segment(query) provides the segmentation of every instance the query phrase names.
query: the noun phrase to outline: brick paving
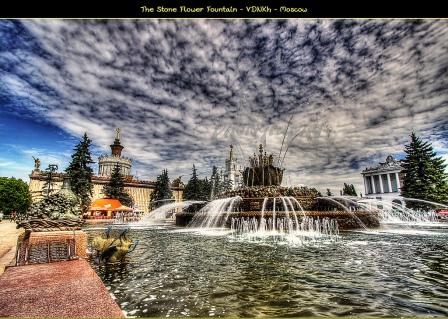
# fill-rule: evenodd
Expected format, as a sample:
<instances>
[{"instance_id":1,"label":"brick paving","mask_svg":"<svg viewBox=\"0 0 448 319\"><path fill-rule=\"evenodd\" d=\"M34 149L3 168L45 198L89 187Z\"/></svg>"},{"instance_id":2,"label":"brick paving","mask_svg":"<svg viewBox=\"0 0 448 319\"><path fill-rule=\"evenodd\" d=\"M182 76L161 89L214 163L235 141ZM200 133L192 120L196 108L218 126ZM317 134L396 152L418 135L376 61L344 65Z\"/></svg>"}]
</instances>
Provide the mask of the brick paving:
<instances>
[{"instance_id":1,"label":"brick paving","mask_svg":"<svg viewBox=\"0 0 448 319\"><path fill-rule=\"evenodd\" d=\"M99 277L84 259L59 262L47 264L28 265L17 267L9 267L0 278L0 317L97 317L124 317L123 313L111 296Z\"/></svg>"}]
</instances>

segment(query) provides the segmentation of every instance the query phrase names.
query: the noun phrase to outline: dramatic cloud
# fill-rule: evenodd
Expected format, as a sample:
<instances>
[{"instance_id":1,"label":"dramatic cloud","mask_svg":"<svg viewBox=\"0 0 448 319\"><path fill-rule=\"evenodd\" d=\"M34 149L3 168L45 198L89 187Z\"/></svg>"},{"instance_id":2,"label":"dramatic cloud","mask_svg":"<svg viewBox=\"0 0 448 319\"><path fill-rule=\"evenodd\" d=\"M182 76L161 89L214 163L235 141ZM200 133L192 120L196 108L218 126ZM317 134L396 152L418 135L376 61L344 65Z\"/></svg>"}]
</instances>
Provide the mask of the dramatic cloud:
<instances>
[{"instance_id":1,"label":"dramatic cloud","mask_svg":"<svg viewBox=\"0 0 448 319\"><path fill-rule=\"evenodd\" d=\"M209 174L212 165L222 166L230 143L234 145L242 162L262 143L273 153L279 154L288 120L290 124L284 144L286 175L285 184L304 184L339 189L344 182L354 183L363 192L360 172L364 166L373 165L390 153L399 155L412 130L436 144L440 154L446 157L448 128L448 21L381 20L363 21L341 20L307 21L253 20L220 21L214 20L168 20L48 21L0 21L0 101L9 111L34 116L50 122L75 136L81 136L85 130L103 152L107 152L116 126L121 128L126 155L135 159L140 177L153 178L165 167L172 177L189 174L194 162L203 175Z\"/></svg>"}]
</instances>

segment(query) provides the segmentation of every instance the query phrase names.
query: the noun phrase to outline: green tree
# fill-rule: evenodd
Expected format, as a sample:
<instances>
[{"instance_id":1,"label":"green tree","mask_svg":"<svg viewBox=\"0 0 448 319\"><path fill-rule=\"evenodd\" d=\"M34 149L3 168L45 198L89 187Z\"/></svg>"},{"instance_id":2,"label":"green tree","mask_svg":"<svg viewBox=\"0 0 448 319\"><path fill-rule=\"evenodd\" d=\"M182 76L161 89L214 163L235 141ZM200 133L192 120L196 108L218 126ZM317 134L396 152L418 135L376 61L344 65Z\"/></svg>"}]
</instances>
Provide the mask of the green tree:
<instances>
[{"instance_id":1,"label":"green tree","mask_svg":"<svg viewBox=\"0 0 448 319\"><path fill-rule=\"evenodd\" d=\"M211 186L211 198L215 197L217 195L223 191L223 180L222 182L216 166L213 166L212 171L211 180L210 178Z\"/></svg>"},{"instance_id":2,"label":"green tree","mask_svg":"<svg viewBox=\"0 0 448 319\"><path fill-rule=\"evenodd\" d=\"M54 164L49 164L44 173L43 172L44 178L44 182L42 188L42 194L44 194L48 196L53 192L54 188L54 178L53 180L54 174L58 168L58 166Z\"/></svg>"},{"instance_id":3,"label":"green tree","mask_svg":"<svg viewBox=\"0 0 448 319\"><path fill-rule=\"evenodd\" d=\"M353 184L350 184L344 183L344 187L342 191L342 195L349 196L357 196L357 193Z\"/></svg>"},{"instance_id":4,"label":"green tree","mask_svg":"<svg viewBox=\"0 0 448 319\"><path fill-rule=\"evenodd\" d=\"M133 203L132 197L128 194L124 188L125 181L123 175L121 174L119 165L115 165L114 169L113 169L109 180L107 184L103 188L103 192L108 198L119 199L120 203L126 206L131 207Z\"/></svg>"},{"instance_id":5,"label":"green tree","mask_svg":"<svg viewBox=\"0 0 448 319\"><path fill-rule=\"evenodd\" d=\"M192 177L190 179L185 187L183 194L183 198L186 200L197 200L200 196L200 184L199 179L197 175L197 171L195 167L195 165L193 165Z\"/></svg>"},{"instance_id":6,"label":"green tree","mask_svg":"<svg viewBox=\"0 0 448 319\"><path fill-rule=\"evenodd\" d=\"M158 176L154 186L154 189L150 196L150 208L154 209L163 205L167 204L167 201L163 201L165 200L174 198L171 189L171 185L167 170L166 169ZM180 186L180 179L179 177L178 182Z\"/></svg>"},{"instance_id":7,"label":"green tree","mask_svg":"<svg viewBox=\"0 0 448 319\"><path fill-rule=\"evenodd\" d=\"M330 189L328 188L327 187L326 194L328 196L333 196L333 195Z\"/></svg>"},{"instance_id":8,"label":"green tree","mask_svg":"<svg viewBox=\"0 0 448 319\"><path fill-rule=\"evenodd\" d=\"M206 178L204 179L199 179L199 195L197 198L197 200L201 200L206 201L210 199L212 190L212 182Z\"/></svg>"},{"instance_id":9,"label":"green tree","mask_svg":"<svg viewBox=\"0 0 448 319\"><path fill-rule=\"evenodd\" d=\"M401 193L403 197L420 199L429 201L440 202L444 202L448 201L448 177L445 171L446 164L442 158L437 156L431 144L423 141L413 133L410 136L411 139L409 144L404 146L406 155L402 163L402 172L404 176L402 183ZM425 203L410 201L406 201L407 208L427 210L432 206Z\"/></svg>"},{"instance_id":10,"label":"green tree","mask_svg":"<svg viewBox=\"0 0 448 319\"><path fill-rule=\"evenodd\" d=\"M22 215L26 213L32 202L31 194L30 194L28 185L23 181L19 179L4 177L0 177L0 211L6 214L9 214L15 211L18 215Z\"/></svg>"},{"instance_id":11,"label":"green tree","mask_svg":"<svg viewBox=\"0 0 448 319\"><path fill-rule=\"evenodd\" d=\"M90 151L89 149L92 141L88 138L86 133L85 133L82 140L75 146L71 161L66 171L71 180L71 189L78 198L80 200L82 213L88 212L90 205L93 187L92 179L93 171L90 166L93 162Z\"/></svg>"}]
</instances>

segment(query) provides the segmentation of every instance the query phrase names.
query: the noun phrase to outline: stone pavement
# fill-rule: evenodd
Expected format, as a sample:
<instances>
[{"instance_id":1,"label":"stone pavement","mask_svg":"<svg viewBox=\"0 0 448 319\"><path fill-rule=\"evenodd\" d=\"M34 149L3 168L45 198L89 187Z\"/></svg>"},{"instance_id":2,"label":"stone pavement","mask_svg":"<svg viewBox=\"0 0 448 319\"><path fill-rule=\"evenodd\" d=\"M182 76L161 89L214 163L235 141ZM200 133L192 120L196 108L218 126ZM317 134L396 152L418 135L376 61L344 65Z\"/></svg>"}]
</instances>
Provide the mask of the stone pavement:
<instances>
[{"instance_id":1,"label":"stone pavement","mask_svg":"<svg viewBox=\"0 0 448 319\"><path fill-rule=\"evenodd\" d=\"M8 220L3 220L0 224L0 276L4 272L5 266L9 265L13 260L15 256L18 235L25 231L22 229L16 229L16 223Z\"/></svg>"},{"instance_id":2,"label":"stone pavement","mask_svg":"<svg viewBox=\"0 0 448 319\"><path fill-rule=\"evenodd\" d=\"M0 278L0 317L87 317L91 318L108 317L125 317L98 276L84 258L79 260L65 261L46 264L29 265L17 267L9 267Z\"/></svg>"}]
</instances>

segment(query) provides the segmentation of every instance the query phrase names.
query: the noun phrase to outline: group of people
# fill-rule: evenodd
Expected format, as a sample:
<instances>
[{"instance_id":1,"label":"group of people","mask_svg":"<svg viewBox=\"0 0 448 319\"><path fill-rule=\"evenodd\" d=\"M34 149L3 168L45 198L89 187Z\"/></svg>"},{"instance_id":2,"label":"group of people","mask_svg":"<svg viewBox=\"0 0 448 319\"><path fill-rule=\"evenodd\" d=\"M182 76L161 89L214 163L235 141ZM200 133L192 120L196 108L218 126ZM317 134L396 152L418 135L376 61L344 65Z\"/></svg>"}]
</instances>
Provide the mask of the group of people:
<instances>
[{"instance_id":1,"label":"group of people","mask_svg":"<svg viewBox=\"0 0 448 319\"><path fill-rule=\"evenodd\" d=\"M128 222L139 221L141 218L141 213L137 212L117 212L114 217L115 220L119 222Z\"/></svg>"},{"instance_id":2,"label":"group of people","mask_svg":"<svg viewBox=\"0 0 448 319\"><path fill-rule=\"evenodd\" d=\"M9 220L14 222L16 220L17 216L16 212L14 211L10 213L11 214L5 216L5 215L1 210L0 213L0 222L4 219L9 218Z\"/></svg>"}]
</instances>

